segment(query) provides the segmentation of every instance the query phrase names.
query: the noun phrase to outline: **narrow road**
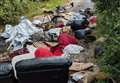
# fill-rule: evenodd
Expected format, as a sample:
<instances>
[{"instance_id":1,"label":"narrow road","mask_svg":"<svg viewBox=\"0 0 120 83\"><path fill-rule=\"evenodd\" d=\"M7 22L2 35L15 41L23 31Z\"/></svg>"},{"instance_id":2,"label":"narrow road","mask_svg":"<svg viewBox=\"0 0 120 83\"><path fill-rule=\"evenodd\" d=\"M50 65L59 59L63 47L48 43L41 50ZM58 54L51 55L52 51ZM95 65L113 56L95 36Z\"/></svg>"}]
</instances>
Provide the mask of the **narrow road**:
<instances>
[{"instance_id":1,"label":"narrow road","mask_svg":"<svg viewBox=\"0 0 120 83\"><path fill-rule=\"evenodd\" d=\"M94 7L94 3L90 0L70 0L69 4L71 2L75 3L74 4L74 7L69 9L71 10L69 11L77 12L81 9L91 8L92 10Z\"/></svg>"}]
</instances>

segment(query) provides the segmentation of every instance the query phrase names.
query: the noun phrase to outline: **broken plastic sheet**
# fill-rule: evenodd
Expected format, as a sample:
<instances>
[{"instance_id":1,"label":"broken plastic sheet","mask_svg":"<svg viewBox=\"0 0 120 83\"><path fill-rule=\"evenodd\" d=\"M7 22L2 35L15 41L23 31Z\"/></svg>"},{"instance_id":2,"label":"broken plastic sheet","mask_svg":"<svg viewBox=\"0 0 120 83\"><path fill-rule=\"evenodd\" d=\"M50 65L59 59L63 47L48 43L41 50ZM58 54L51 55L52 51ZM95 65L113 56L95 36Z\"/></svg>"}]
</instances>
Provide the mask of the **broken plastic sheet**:
<instances>
[{"instance_id":1,"label":"broken plastic sheet","mask_svg":"<svg viewBox=\"0 0 120 83\"><path fill-rule=\"evenodd\" d=\"M85 19L82 18L85 18L85 15L83 15L80 13L72 13L74 14L70 16L68 22L66 24L70 25L73 21L77 21L81 22Z\"/></svg>"},{"instance_id":2,"label":"broken plastic sheet","mask_svg":"<svg viewBox=\"0 0 120 83\"><path fill-rule=\"evenodd\" d=\"M51 29L47 32L50 34L56 34L58 37L60 34L61 28L55 28Z\"/></svg>"},{"instance_id":3,"label":"broken plastic sheet","mask_svg":"<svg viewBox=\"0 0 120 83\"><path fill-rule=\"evenodd\" d=\"M71 20L83 20L83 19L85 16L79 13L74 13L74 14L71 18Z\"/></svg>"},{"instance_id":4,"label":"broken plastic sheet","mask_svg":"<svg viewBox=\"0 0 120 83\"><path fill-rule=\"evenodd\" d=\"M37 25L41 24L43 23L39 20L34 20L33 19L32 24Z\"/></svg>"},{"instance_id":5,"label":"broken plastic sheet","mask_svg":"<svg viewBox=\"0 0 120 83\"><path fill-rule=\"evenodd\" d=\"M13 26L8 24L6 26L5 24L5 29L4 33L1 33L1 37L2 36L6 38L9 38L13 30Z\"/></svg>"},{"instance_id":6,"label":"broken plastic sheet","mask_svg":"<svg viewBox=\"0 0 120 83\"><path fill-rule=\"evenodd\" d=\"M46 23L51 21L51 17L48 15L46 16L38 16L34 17L32 23L35 24L39 24Z\"/></svg>"},{"instance_id":7,"label":"broken plastic sheet","mask_svg":"<svg viewBox=\"0 0 120 83\"><path fill-rule=\"evenodd\" d=\"M34 33L42 31L40 32L44 32L43 31L42 29L39 29L33 26L33 25L28 19L24 18L25 19L21 19L19 24L14 27L13 27L10 25L6 25L4 33L2 33L2 36L9 39L6 40L6 44L7 42L11 42L9 47L10 49L13 45L13 50L17 50L18 49L23 48L23 46L25 42L25 41L29 40L31 34L32 35Z\"/></svg>"},{"instance_id":8,"label":"broken plastic sheet","mask_svg":"<svg viewBox=\"0 0 120 83\"><path fill-rule=\"evenodd\" d=\"M79 73L74 73L72 77L72 79L75 79L73 80L78 81L84 77L84 75Z\"/></svg>"}]
</instances>

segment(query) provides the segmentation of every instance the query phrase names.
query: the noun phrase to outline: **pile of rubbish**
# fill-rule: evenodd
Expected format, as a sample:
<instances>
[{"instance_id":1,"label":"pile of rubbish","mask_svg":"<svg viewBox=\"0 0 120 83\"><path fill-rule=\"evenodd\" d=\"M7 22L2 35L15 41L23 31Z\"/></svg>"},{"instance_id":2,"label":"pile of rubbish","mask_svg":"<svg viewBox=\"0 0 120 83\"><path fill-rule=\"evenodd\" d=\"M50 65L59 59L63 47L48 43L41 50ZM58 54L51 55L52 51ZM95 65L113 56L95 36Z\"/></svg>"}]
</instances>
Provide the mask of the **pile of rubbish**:
<instances>
[{"instance_id":1,"label":"pile of rubbish","mask_svg":"<svg viewBox=\"0 0 120 83\"><path fill-rule=\"evenodd\" d=\"M98 67L92 63L83 63L73 62L72 66L70 68L70 76L71 74L70 79L68 83L91 83L96 79L98 78L96 77L100 75L98 75L100 71L99 67ZM101 77L101 79L105 79L105 77Z\"/></svg>"},{"instance_id":2,"label":"pile of rubbish","mask_svg":"<svg viewBox=\"0 0 120 83\"><path fill-rule=\"evenodd\" d=\"M8 49L13 48L14 51L19 49L23 48L24 43L28 40L29 40L30 36L31 35L36 32L37 32L41 31L42 33L42 29L38 29L34 26L33 25L27 18L23 16L22 18L21 16L20 23L19 24L13 27L12 25L6 25L5 27L5 31L0 35L5 38L6 38L6 43L10 42L10 44L8 48Z\"/></svg>"},{"instance_id":3,"label":"pile of rubbish","mask_svg":"<svg viewBox=\"0 0 120 83\"><path fill-rule=\"evenodd\" d=\"M96 16L95 16L91 13L89 8L83 11L83 10L78 11L80 12L66 12L65 8L63 7L56 7L58 8L54 11L58 14L54 14L54 12L50 12L49 15L43 16L35 16L31 22L27 17L23 16L20 19L20 20L19 24L15 26L9 25L8 24L5 26L5 30L2 34L1 32L1 38L2 42L0 42L0 48L5 44L5 49L0 50L1 51L7 51L4 55L0 55L0 62L8 60L9 61L13 60L12 61L14 64L14 60L18 59L17 61L21 60L22 59L28 59L41 57L60 56L66 56L67 54L67 57L71 58L71 55L74 55L81 54L79 53L85 51L85 47L82 46L77 44L79 42L76 40L85 40L91 33L92 29L95 28L96 24ZM73 64L70 69L71 76L70 79L69 83L89 83L94 79L95 79L96 74L98 74L99 70L99 68L95 65L92 63L83 63L73 62ZM43 54L47 54L45 56L41 55ZM20 56L20 57L18 56L19 54ZM3 41L2 39L3 37Z\"/></svg>"},{"instance_id":4,"label":"pile of rubbish","mask_svg":"<svg viewBox=\"0 0 120 83\"><path fill-rule=\"evenodd\" d=\"M4 55L11 55L8 57L12 58L15 56L27 53L29 53L30 52L26 50L27 46L28 45L32 45L34 48L33 44L36 42L42 41L45 45L38 43L37 49L38 48L42 46L44 47L46 44L50 49L50 50L54 51L55 54L58 53L58 49L60 54L58 54L56 55L67 54L72 55L77 54L81 53L80 52L85 50L85 47L83 47L77 44L78 43L76 40L86 39L91 36L88 35L91 34L92 28L96 26L96 16L91 12L90 8L84 9L86 10L81 10L78 12L71 12L73 11L68 12L65 7L61 6L57 6L59 7L56 7L55 11L51 11L47 10L44 11L45 14L42 16L37 16L33 17L33 19L31 22L26 16L22 16L18 25L14 26L7 24L6 23L5 29L3 33L1 33L1 38L3 38L3 42L2 40L0 43L4 42L5 46L1 51L8 52ZM53 43L49 45L48 42L52 42ZM54 44L54 43L57 43L55 47ZM53 50L57 49L56 50L56 51ZM62 52L60 52L61 49ZM75 35L70 35L73 34ZM60 48L56 48L57 47L58 47ZM64 46L61 46L62 45Z\"/></svg>"}]
</instances>

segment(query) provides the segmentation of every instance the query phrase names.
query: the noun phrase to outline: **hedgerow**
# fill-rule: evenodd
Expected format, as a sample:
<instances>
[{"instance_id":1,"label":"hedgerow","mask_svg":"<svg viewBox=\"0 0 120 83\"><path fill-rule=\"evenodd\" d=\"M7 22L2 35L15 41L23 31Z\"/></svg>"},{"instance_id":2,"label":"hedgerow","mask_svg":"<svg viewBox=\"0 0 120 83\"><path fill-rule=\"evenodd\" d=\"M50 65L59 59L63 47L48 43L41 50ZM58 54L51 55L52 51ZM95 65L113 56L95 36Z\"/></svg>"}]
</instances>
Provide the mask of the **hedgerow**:
<instances>
[{"instance_id":1,"label":"hedgerow","mask_svg":"<svg viewBox=\"0 0 120 83\"><path fill-rule=\"evenodd\" d=\"M120 0L92 0L96 3L95 4L97 15L97 29L98 35L106 38L106 41L102 44L104 48L105 51L104 52L101 56L102 57L98 57L98 62L101 67L101 69L102 69L108 73L110 77L114 78L118 83L120 82Z\"/></svg>"}]
</instances>

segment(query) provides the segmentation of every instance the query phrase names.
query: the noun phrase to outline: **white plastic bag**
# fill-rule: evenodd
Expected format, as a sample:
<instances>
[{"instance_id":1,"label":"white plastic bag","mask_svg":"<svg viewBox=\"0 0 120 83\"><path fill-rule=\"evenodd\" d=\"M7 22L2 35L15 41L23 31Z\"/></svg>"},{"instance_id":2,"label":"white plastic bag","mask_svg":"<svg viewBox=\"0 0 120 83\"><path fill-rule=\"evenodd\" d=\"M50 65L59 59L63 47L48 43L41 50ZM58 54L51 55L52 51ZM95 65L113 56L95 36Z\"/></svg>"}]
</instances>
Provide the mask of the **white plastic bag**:
<instances>
[{"instance_id":1,"label":"white plastic bag","mask_svg":"<svg viewBox=\"0 0 120 83\"><path fill-rule=\"evenodd\" d=\"M69 54L79 54L81 50L82 51L85 49L83 47L75 44L70 44L64 48L63 51L64 53Z\"/></svg>"},{"instance_id":2,"label":"white plastic bag","mask_svg":"<svg viewBox=\"0 0 120 83\"><path fill-rule=\"evenodd\" d=\"M47 32L50 34L57 34L55 35L59 36L61 28L55 28L51 29Z\"/></svg>"}]
</instances>

